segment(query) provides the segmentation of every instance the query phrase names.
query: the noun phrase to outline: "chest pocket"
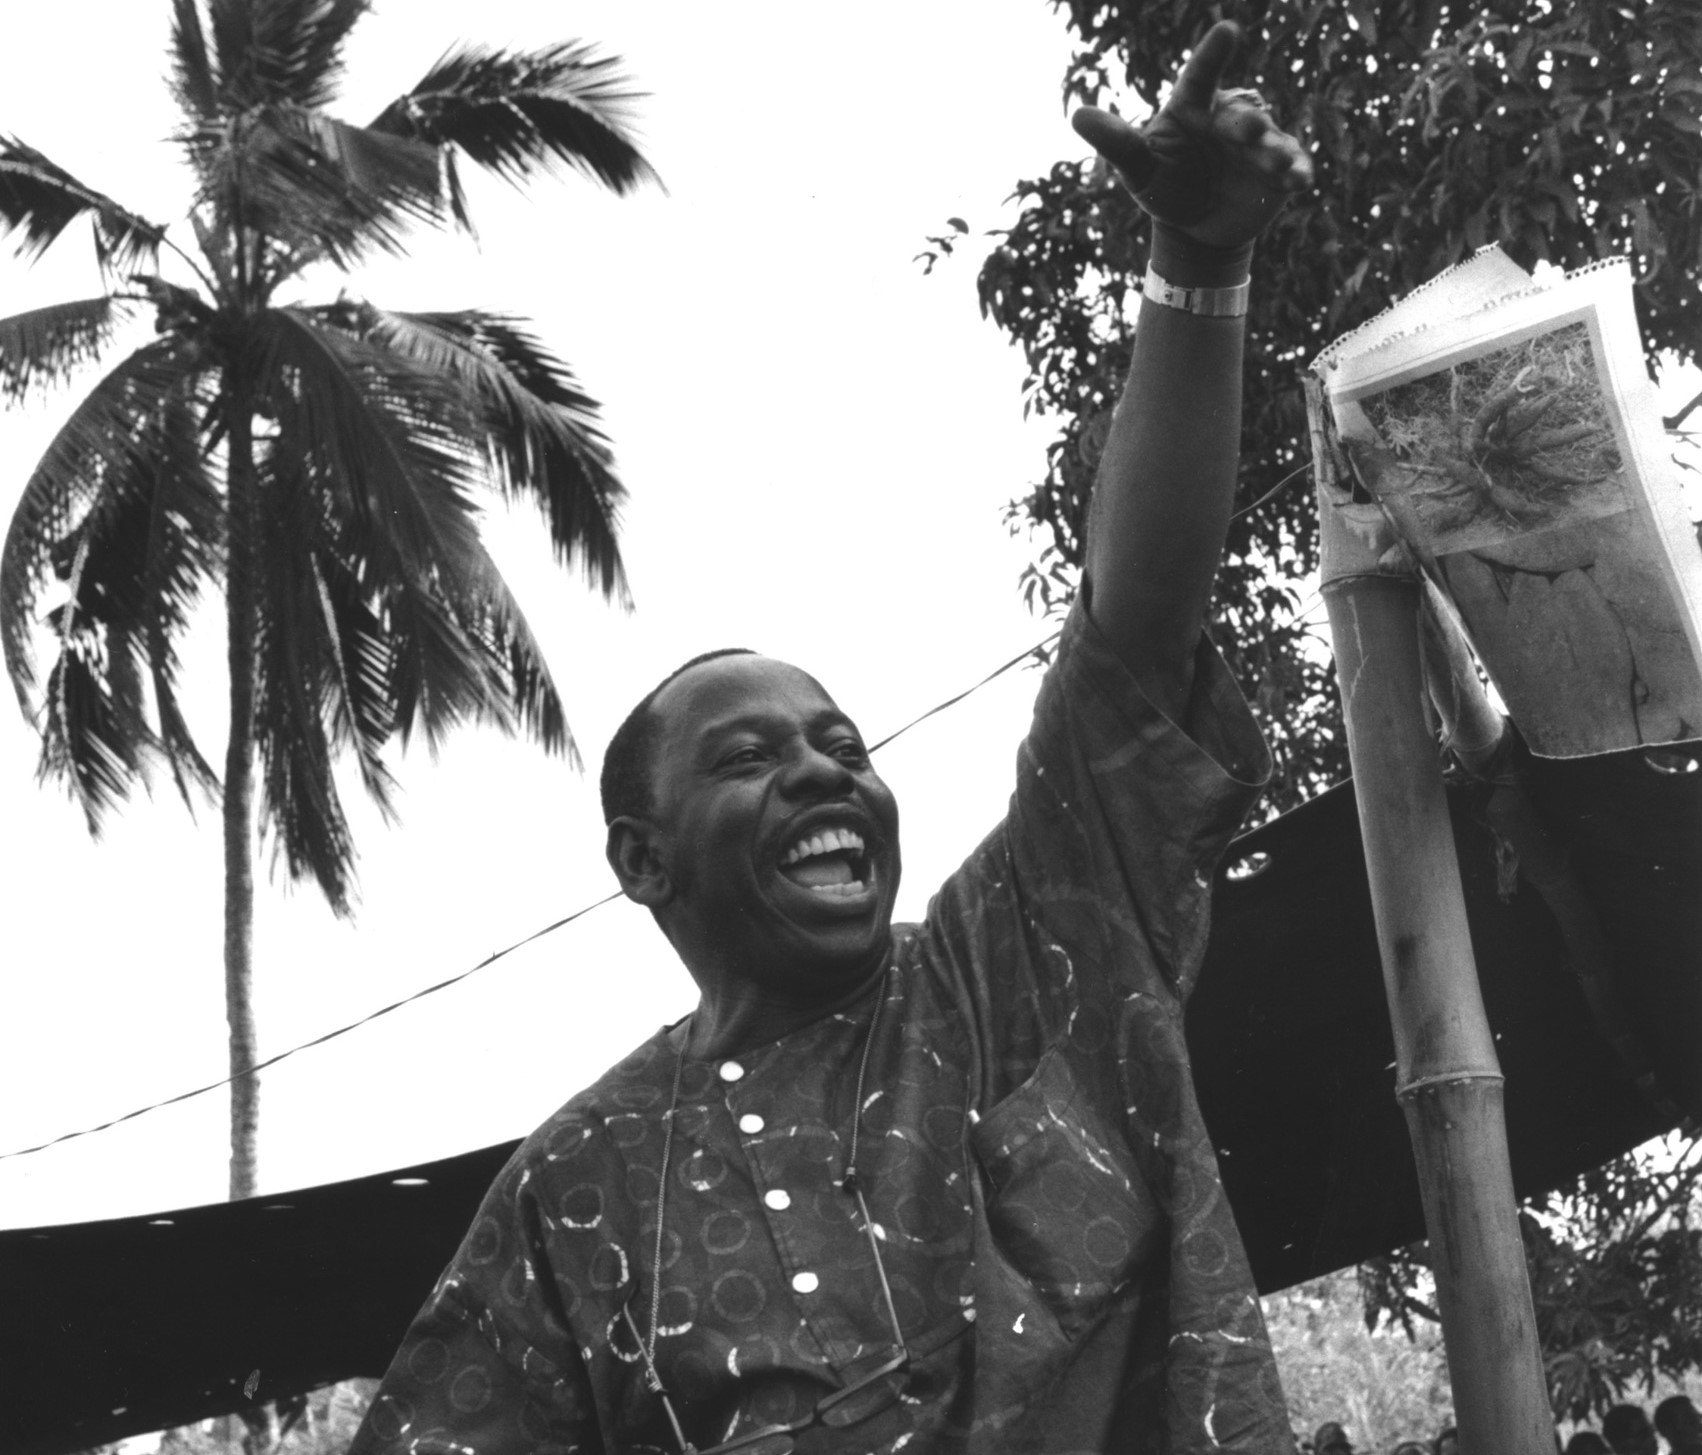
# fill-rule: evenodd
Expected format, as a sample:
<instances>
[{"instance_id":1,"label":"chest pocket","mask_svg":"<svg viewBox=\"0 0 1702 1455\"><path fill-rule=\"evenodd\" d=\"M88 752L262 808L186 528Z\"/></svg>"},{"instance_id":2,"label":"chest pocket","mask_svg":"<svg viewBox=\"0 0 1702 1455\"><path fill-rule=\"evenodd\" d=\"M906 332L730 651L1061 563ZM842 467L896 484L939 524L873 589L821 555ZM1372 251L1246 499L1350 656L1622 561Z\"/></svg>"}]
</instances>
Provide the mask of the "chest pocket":
<instances>
[{"instance_id":1,"label":"chest pocket","mask_svg":"<svg viewBox=\"0 0 1702 1455\"><path fill-rule=\"evenodd\" d=\"M971 1144L989 1183L987 1218L997 1246L1057 1319L1060 1329L1072 1339L1096 1319L1110 1298L1130 1282L1156 1250L1163 1217L1120 1129L1087 1094L1064 1046L1048 1051L1027 1082L985 1114L971 1131Z\"/></svg>"}]
</instances>

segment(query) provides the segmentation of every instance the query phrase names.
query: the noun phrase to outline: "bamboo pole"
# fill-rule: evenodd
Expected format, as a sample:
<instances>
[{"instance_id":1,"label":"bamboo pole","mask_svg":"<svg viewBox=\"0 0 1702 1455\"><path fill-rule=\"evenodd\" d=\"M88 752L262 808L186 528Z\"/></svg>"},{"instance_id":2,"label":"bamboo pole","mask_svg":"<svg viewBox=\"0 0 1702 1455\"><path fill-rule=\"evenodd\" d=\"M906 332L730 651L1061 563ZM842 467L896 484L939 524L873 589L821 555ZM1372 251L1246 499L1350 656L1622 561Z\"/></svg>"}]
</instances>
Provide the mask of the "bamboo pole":
<instances>
[{"instance_id":1,"label":"bamboo pole","mask_svg":"<svg viewBox=\"0 0 1702 1455\"><path fill-rule=\"evenodd\" d=\"M1420 630L1421 580L1372 506L1352 505L1334 475L1318 390L1308 388L1320 506L1323 596L1328 609L1397 1062L1397 1096L1406 1115L1419 1178L1463 1455L1553 1455L1554 1438L1510 1170L1502 1100L1502 1079L1478 983L1437 747L1427 722Z\"/></svg>"},{"instance_id":2,"label":"bamboo pole","mask_svg":"<svg viewBox=\"0 0 1702 1455\"><path fill-rule=\"evenodd\" d=\"M1510 749L1511 727L1487 696L1461 629L1435 586L1427 584L1422 630L1422 650L1430 698L1440 719L1444 748L1451 751L1469 774L1495 784L1484 813L1491 827L1513 849L1520 879L1534 888L1546 904L1567 948L1572 972L1601 1034L1612 1046L1624 1072L1654 1109L1671 1124L1685 1124L1685 1115L1657 1082L1648 1050L1637 1035L1616 982L1611 950L1592 901L1582 886L1562 843L1555 837L1525 790L1518 758Z\"/></svg>"}]
</instances>

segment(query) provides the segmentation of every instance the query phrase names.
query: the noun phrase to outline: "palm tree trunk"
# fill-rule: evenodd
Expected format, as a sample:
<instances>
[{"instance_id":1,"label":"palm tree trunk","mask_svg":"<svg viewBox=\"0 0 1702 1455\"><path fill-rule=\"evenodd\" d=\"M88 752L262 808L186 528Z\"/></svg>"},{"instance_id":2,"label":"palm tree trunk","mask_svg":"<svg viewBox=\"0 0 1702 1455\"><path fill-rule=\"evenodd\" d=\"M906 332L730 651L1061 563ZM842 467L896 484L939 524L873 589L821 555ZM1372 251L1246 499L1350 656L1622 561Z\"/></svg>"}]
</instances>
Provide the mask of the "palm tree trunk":
<instances>
[{"instance_id":1,"label":"palm tree trunk","mask_svg":"<svg viewBox=\"0 0 1702 1455\"><path fill-rule=\"evenodd\" d=\"M225 983L231 1081L230 1126L230 1199L252 1197L256 1191L259 1084L253 1069L258 1056L252 994L254 705L256 665L256 471L250 405L245 392L235 391L229 428L227 563L226 589L230 717L223 791L225 882Z\"/></svg>"}]
</instances>

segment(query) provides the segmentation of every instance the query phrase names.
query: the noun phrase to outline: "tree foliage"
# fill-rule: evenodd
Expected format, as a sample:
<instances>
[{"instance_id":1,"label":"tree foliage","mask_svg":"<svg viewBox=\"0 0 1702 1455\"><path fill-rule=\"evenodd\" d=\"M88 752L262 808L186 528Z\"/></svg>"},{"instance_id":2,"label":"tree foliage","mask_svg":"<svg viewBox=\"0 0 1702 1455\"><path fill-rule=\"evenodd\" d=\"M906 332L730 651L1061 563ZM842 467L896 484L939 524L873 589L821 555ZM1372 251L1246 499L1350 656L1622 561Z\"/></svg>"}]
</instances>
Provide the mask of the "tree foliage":
<instances>
[{"instance_id":1,"label":"tree foliage","mask_svg":"<svg viewBox=\"0 0 1702 1455\"><path fill-rule=\"evenodd\" d=\"M1498 241L1527 268L1543 260L1567 267L1625 253L1635 261L1637 310L1651 354L1702 355L1702 305L1694 281L1702 244L1702 5L1698 0L1596 1L1567 6L1529 0L1467 5L1438 0L1279 0L1230 6L1195 0L1057 0L1078 42L1063 83L1066 103L1120 104L1134 116L1153 106L1191 44L1223 13L1242 22L1248 38L1236 81L1258 87L1315 158L1317 186L1278 218L1256 252L1248 332L1242 478L1214 613L1215 632L1275 747L1279 768L1270 804L1284 809L1347 771L1334 692L1322 653L1306 650L1316 549L1300 371L1323 345L1484 243ZM1100 164L1073 158L1015 187L1021 213L980 269L982 311L1025 351L1027 407L1060 421L1043 480L1009 509L1013 527L1034 529L1040 550L1023 584L1031 602L1055 611L1068 601L1082 560L1082 527L1099 456L1126 367L1147 240L1144 216Z\"/></svg>"},{"instance_id":2,"label":"tree foliage","mask_svg":"<svg viewBox=\"0 0 1702 1455\"><path fill-rule=\"evenodd\" d=\"M1702 1142L1687 1133L1677 1133L1608 1163L1522 1209L1521 1223L1550 1395L1557 1418L1596 1418L1618 1400L1653 1393L1659 1380L1676 1381L1702 1367L1702 1229L1698 1194L1702 1189ZM1415 1338L1438 1317L1428 1298L1428 1252L1421 1243L1361 1267L1360 1278L1366 1326L1399 1325Z\"/></svg>"},{"instance_id":3,"label":"tree foliage","mask_svg":"<svg viewBox=\"0 0 1702 1455\"><path fill-rule=\"evenodd\" d=\"M1302 1440L1327 1420L1343 1423L1357 1449L1387 1453L1403 1440L1429 1440L1454 1421L1440 1330L1432 1323L1416 1325L1410 1336L1398 1327L1368 1325L1353 1273L1345 1270L1263 1297L1262 1305L1293 1428Z\"/></svg>"}]
</instances>

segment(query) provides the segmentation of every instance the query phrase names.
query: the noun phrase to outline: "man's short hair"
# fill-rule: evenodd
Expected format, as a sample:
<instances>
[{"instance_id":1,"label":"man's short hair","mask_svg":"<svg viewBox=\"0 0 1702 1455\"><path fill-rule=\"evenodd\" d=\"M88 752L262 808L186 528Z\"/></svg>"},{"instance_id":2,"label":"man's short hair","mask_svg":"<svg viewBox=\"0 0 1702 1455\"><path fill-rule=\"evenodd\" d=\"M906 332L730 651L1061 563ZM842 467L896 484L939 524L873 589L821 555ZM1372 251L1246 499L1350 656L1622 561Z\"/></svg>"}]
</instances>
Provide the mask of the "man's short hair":
<instances>
[{"instance_id":1,"label":"man's short hair","mask_svg":"<svg viewBox=\"0 0 1702 1455\"><path fill-rule=\"evenodd\" d=\"M1319 1426L1314 1436L1313 1446L1318 1455L1331 1450L1343 1450L1351 1452L1353 1448L1343 1426L1337 1422L1327 1422Z\"/></svg>"},{"instance_id":2,"label":"man's short hair","mask_svg":"<svg viewBox=\"0 0 1702 1455\"><path fill-rule=\"evenodd\" d=\"M1675 1443L1677 1438L1695 1433L1702 1420L1702 1416L1688 1397L1682 1394L1676 1394L1663 1400L1654 1408L1653 1421L1656 1430L1670 1443Z\"/></svg>"},{"instance_id":3,"label":"man's short hair","mask_svg":"<svg viewBox=\"0 0 1702 1455\"><path fill-rule=\"evenodd\" d=\"M749 648L733 647L704 652L681 664L651 689L628 714L609 741L600 775L600 794L606 825L623 816L646 817L653 811L653 769L660 724L652 709L656 697L681 674L705 662L730 655L756 655Z\"/></svg>"},{"instance_id":4,"label":"man's short hair","mask_svg":"<svg viewBox=\"0 0 1702 1455\"><path fill-rule=\"evenodd\" d=\"M1610 1446L1617 1451L1640 1439L1652 1438L1653 1430L1647 1415L1640 1406L1630 1403L1622 1403L1609 1408L1602 1421L1602 1434Z\"/></svg>"}]
</instances>

